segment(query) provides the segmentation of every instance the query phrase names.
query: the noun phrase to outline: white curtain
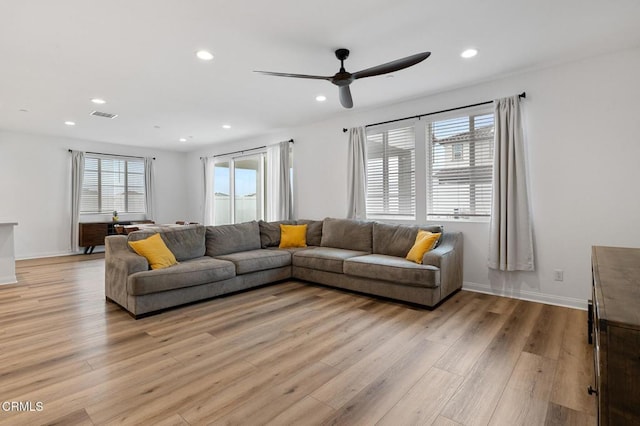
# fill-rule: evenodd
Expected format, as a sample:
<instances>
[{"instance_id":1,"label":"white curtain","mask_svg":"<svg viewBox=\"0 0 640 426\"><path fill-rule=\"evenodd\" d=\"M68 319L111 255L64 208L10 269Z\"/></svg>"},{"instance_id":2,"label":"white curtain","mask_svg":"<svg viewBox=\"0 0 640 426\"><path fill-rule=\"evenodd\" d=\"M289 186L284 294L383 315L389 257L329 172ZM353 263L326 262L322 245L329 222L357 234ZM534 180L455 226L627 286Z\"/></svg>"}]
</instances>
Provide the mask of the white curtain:
<instances>
[{"instance_id":1,"label":"white curtain","mask_svg":"<svg viewBox=\"0 0 640 426\"><path fill-rule=\"evenodd\" d=\"M358 127L349 129L348 162L348 206L347 217L354 219L366 219L366 177L367 159L366 148L366 136L364 127Z\"/></svg>"},{"instance_id":2,"label":"white curtain","mask_svg":"<svg viewBox=\"0 0 640 426\"><path fill-rule=\"evenodd\" d=\"M266 151L267 167L266 190L267 200L266 220L271 221L288 220L293 219L292 185L290 171L290 141L285 141L274 145L268 146Z\"/></svg>"},{"instance_id":3,"label":"white curtain","mask_svg":"<svg viewBox=\"0 0 640 426\"><path fill-rule=\"evenodd\" d=\"M204 191L203 214L203 224L207 226L214 225L214 158L210 157L203 157L201 158L203 169L204 186L203 187Z\"/></svg>"},{"instance_id":4,"label":"white curtain","mask_svg":"<svg viewBox=\"0 0 640 426\"><path fill-rule=\"evenodd\" d=\"M145 175L145 200L146 218L149 220L155 220L155 211L154 207L155 203L154 198L154 188L153 184L154 180L153 176L154 174L153 169L154 159L151 157L144 157Z\"/></svg>"},{"instance_id":5,"label":"white curtain","mask_svg":"<svg viewBox=\"0 0 640 426\"><path fill-rule=\"evenodd\" d=\"M71 252L75 252L79 251L79 227L80 209L81 197L84 174L84 152L72 150L72 202L71 229L70 242Z\"/></svg>"},{"instance_id":6,"label":"white curtain","mask_svg":"<svg viewBox=\"0 0 640 426\"><path fill-rule=\"evenodd\" d=\"M488 264L489 268L505 271L534 271L534 263L532 230L529 206L523 129L519 95L494 101L495 129L493 175L493 192Z\"/></svg>"}]
</instances>

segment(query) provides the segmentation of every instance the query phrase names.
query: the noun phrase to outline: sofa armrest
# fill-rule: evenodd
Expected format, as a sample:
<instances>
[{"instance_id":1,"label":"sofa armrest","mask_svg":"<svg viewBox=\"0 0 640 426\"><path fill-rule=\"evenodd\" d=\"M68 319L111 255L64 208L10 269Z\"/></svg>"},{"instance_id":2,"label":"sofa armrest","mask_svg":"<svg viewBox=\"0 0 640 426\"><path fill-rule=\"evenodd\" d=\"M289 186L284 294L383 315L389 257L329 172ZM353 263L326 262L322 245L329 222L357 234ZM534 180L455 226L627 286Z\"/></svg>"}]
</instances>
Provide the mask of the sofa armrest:
<instances>
[{"instance_id":1,"label":"sofa armrest","mask_svg":"<svg viewBox=\"0 0 640 426\"><path fill-rule=\"evenodd\" d=\"M138 272L149 270L149 265L145 257L136 254L129 248L127 236L121 235L109 236L105 238L105 296L125 308L130 309L127 305L127 282L129 275Z\"/></svg>"},{"instance_id":2,"label":"sofa armrest","mask_svg":"<svg viewBox=\"0 0 640 426\"><path fill-rule=\"evenodd\" d=\"M463 278L463 238L462 233L456 232L444 232L442 236L442 241L438 247L426 253L423 257L423 265L432 265L440 268L440 277L441 297L444 298L458 289L462 288Z\"/></svg>"}]
</instances>

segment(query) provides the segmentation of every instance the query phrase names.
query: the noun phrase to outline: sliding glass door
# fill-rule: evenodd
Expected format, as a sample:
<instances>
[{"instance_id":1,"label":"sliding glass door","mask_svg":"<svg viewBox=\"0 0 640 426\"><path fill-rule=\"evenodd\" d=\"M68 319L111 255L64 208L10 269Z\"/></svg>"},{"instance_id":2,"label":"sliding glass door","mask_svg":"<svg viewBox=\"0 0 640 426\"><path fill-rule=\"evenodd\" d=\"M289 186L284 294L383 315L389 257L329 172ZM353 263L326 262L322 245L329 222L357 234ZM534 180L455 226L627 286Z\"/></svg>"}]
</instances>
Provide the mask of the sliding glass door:
<instances>
[{"instance_id":1,"label":"sliding glass door","mask_svg":"<svg viewBox=\"0 0 640 426\"><path fill-rule=\"evenodd\" d=\"M214 167L214 224L216 225L245 222L264 218L264 171L265 157L264 153L259 153L217 162Z\"/></svg>"},{"instance_id":2,"label":"sliding glass door","mask_svg":"<svg viewBox=\"0 0 640 426\"><path fill-rule=\"evenodd\" d=\"M231 175L230 171L231 167L231 161L220 162L214 164L214 200L213 204L214 210L214 224L217 225L228 224L232 223L231 208L232 207L231 200Z\"/></svg>"}]
</instances>

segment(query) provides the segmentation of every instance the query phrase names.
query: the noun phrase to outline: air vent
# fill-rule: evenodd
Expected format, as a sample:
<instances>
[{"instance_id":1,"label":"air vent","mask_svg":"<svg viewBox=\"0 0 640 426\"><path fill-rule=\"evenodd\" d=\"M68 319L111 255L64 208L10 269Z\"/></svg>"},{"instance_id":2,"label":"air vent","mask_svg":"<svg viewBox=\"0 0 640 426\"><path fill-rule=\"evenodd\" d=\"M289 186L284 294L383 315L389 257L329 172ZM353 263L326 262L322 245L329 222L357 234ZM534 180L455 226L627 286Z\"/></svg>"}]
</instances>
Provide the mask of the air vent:
<instances>
[{"instance_id":1,"label":"air vent","mask_svg":"<svg viewBox=\"0 0 640 426\"><path fill-rule=\"evenodd\" d=\"M117 117L119 115L115 114L107 113L98 111L94 111L90 113L90 115L95 116L111 119L113 119Z\"/></svg>"}]
</instances>

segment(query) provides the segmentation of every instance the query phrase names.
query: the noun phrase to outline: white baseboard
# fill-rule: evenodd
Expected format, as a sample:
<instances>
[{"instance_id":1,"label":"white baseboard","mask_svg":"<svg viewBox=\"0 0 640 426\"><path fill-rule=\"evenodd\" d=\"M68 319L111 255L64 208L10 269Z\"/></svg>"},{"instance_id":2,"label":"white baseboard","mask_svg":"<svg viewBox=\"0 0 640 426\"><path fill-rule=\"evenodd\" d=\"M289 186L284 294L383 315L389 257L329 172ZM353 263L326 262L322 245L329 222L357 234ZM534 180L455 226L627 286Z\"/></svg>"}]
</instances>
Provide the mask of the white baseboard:
<instances>
[{"instance_id":1,"label":"white baseboard","mask_svg":"<svg viewBox=\"0 0 640 426\"><path fill-rule=\"evenodd\" d=\"M10 284L14 284L17 283L17 280L15 275L9 275L5 276L0 276L0 285Z\"/></svg>"},{"instance_id":2,"label":"white baseboard","mask_svg":"<svg viewBox=\"0 0 640 426\"><path fill-rule=\"evenodd\" d=\"M67 251L61 252L53 252L34 254L25 255L25 256L16 257L16 260L26 260L46 258L66 256L76 255L83 254L83 250L76 252ZM96 247L94 253L104 252L104 247Z\"/></svg>"},{"instance_id":3,"label":"white baseboard","mask_svg":"<svg viewBox=\"0 0 640 426\"><path fill-rule=\"evenodd\" d=\"M574 308L583 310L587 310L587 300L547 294L524 290L520 290L511 292L507 292L492 288L490 285L464 281L462 289L475 292L488 294L505 297L523 300L553 305Z\"/></svg>"}]
</instances>

